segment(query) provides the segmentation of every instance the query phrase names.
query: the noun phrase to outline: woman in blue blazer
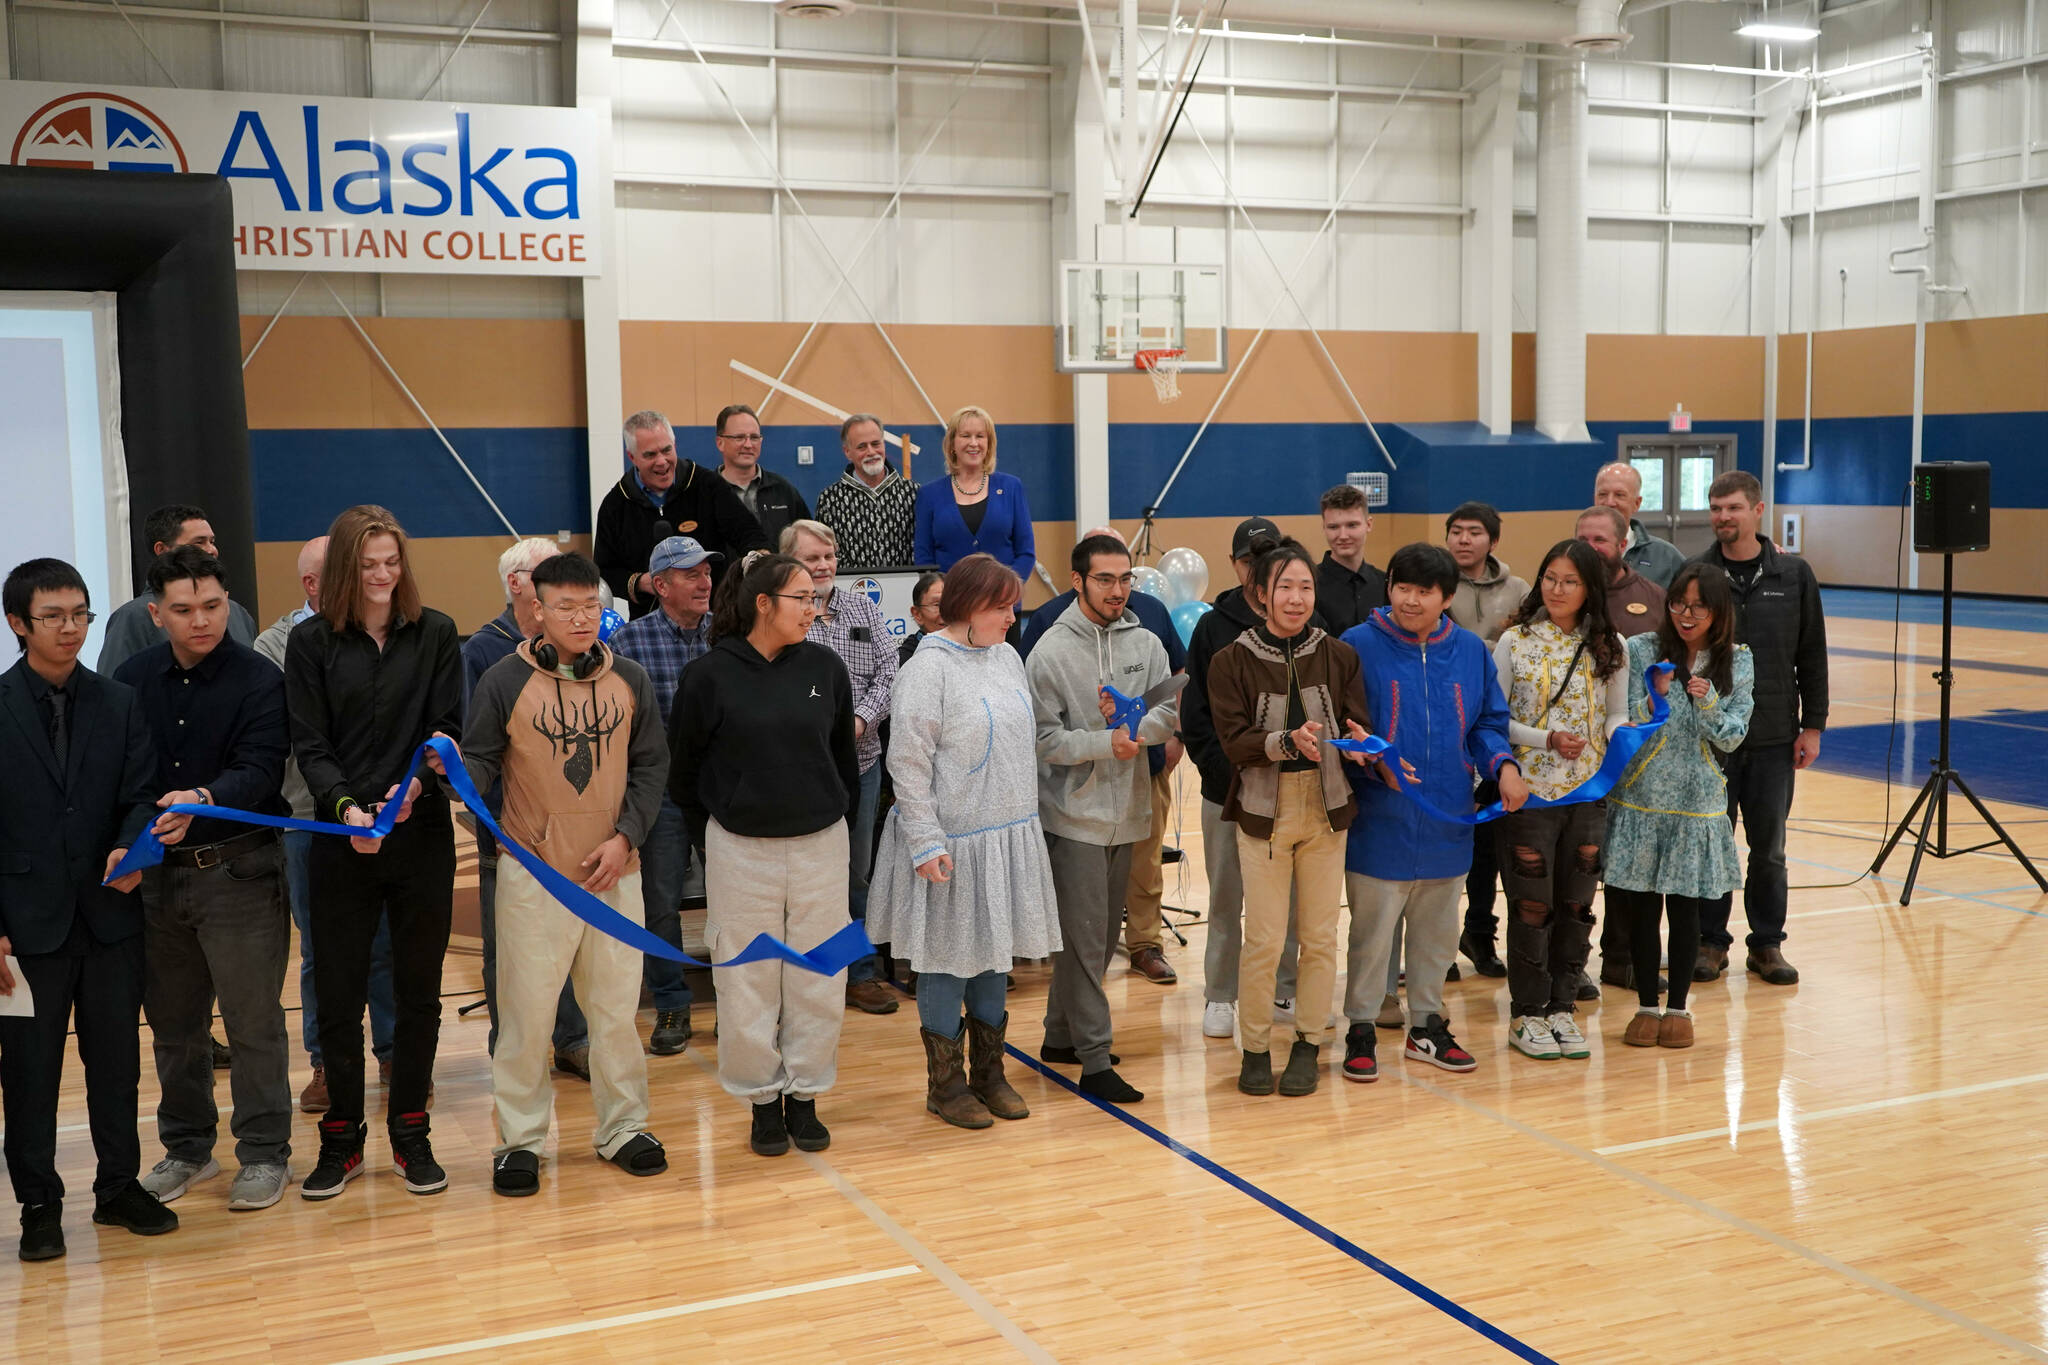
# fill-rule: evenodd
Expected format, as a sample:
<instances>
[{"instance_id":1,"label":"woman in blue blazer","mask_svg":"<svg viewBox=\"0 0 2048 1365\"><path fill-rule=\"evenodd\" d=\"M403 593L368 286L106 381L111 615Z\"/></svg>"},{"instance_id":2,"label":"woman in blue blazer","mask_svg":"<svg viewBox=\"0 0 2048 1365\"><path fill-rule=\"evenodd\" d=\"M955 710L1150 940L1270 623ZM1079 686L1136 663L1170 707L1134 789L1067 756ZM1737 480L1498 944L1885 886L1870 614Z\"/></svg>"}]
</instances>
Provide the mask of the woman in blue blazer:
<instances>
[{"instance_id":1,"label":"woman in blue blazer","mask_svg":"<svg viewBox=\"0 0 2048 1365\"><path fill-rule=\"evenodd\" d=\"M1029 507L1022 482L1016 476L996 472L996 428L987 410L972 405L960 409L948 424L943 443L949 478L924 485L918 492L915 511L915 557L918 564L935 564L942 572L972 553L988 553L1028 581L1035 564L1035 544Z\"/></svg>"}]
</instances>

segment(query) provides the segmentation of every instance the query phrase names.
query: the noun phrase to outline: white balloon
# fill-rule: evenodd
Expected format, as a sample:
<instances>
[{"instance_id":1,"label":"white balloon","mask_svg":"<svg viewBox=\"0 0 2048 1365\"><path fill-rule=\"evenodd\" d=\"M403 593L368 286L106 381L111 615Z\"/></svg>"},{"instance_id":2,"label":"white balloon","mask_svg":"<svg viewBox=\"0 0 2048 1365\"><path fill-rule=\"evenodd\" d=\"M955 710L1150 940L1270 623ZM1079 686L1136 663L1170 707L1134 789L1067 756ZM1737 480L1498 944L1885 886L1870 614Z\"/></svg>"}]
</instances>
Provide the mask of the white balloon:
<instances>
[{"instance_id":1,"label":"white balloon","mask_svg":"<svg viewBox=\"0 0 2048 1365\"><path fill-rule=\"evenodd\" d=\"M1165 600L1170 590L1169 582L1165 575L1155 568L1141 565L1133 569L1132 576L1134 590L1146 593L1161 600Z\"/></svg>"},{"instance_id":2,"label":"white balloon","mask_svg":"<svg viewBox=\"0 0 2048 1365\"><path fill-rule=\"evenodd\" d=\"M1209 569L1202 555L1190 548L1178 547L1167 551L1160 560L1159 571L1165 575L1174 596L1168 599L1170 605L1178 605L1182 602L1205 600L1210 578Z\"/></svg>"}]
</instances>

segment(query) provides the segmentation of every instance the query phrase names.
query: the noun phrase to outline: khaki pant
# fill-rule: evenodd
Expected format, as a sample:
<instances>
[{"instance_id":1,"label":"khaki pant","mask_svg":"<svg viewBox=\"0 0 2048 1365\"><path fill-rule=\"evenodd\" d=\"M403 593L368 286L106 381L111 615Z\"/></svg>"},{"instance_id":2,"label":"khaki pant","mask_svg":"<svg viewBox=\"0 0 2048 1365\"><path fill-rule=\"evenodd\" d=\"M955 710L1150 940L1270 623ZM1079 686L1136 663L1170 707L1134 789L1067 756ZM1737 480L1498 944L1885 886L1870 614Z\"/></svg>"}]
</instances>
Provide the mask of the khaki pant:
<instances>
[{"instance_id":1,"label":"khaki pant","mask_svg":"<svg viewBox=\"0 0 2048 1365\"><path fill-rule=\"evenodd\" d=\"M1174 797L1171 774L1163 772L1151 778L1151 826L1146 838L1131 846L1132 855L1124 906L1123 937L1126 950L1133 954L1143 947L1159 947L1162 939L1162 913L1165 879L1161 855Z\"/></svg>"},{"instance_id":2,"label":"khaki pant","mask_svg":"<svg viewBox=\"0 0 2048 1365\"><path fill-rule=\"evenodd\" d=\"M708 822L706 844L707 939L713 961L734 957L760 933L769 933L801 951L811 951L849 923L848 825L840 820L813 834L787 838L756 838L732 834L714 820ZM719 970L717 979L718 1059L721 1084L731 1094L759 1104L786 1093L800 1099L815 1098L833 1085L845 998L844 974L825 976L772 960Z\"/></svg>"},{"instance_id":3,"label":"khaki pant","mask_svg":"<svg viewBox=\"0 0 2048 1365\"><path fill-rule=\"evenodd\" d=\"M1325 806L1320 771L1281 773L1274 831L1271 841L1256 840L1238 829L1239 862L1244 891L1244 921L1238 1006L1240 1041L1245 1052L1268 1052L1276 974L1286 936L1291 891L1297 902L1296 926L1299 945L1299 978L1295 1029L1303 1040L1319 1044L1324 1038L1334 990L1344 869L1345 833L1332 829Z\"/></svg>"},{"instance_id":4,"label":"khaki pant","mask_svg":"<svg viewBox=\"0 0 2048 1365\"><path fill-rule=\"evenodd\" d=\"M645 1056L636 1021L642 970L642 953L583 922L555 900L524 867L508 856L499 864L496 891L498 1041L491 1061L498 1140L494 1155L520 1150L538 1153L545 1142L554 1105L548 1054L564 979L570 980L588 1023L591 1088L596 1124L593 1141L599 1154L608 1158L648 1124L649 1096ZM643 923L642 893L638 871L625 875L598 898L636 924Z\"/></svg>"}]
</instances>

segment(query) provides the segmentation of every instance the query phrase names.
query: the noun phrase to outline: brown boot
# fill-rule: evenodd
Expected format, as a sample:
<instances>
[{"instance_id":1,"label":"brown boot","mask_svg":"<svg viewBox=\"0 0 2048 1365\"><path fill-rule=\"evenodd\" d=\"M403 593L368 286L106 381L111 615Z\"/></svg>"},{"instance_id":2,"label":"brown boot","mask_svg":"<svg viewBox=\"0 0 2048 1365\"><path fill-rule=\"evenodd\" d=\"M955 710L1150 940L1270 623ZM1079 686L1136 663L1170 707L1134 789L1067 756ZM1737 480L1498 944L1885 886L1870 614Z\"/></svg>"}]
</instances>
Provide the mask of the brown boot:
<instances>
[{"instance_id":1,"label":"brown boot","mask_svg":"<svg viewBox=\"0 0 2048 1365\"><path fill-rule=\"evenodd\" d=\"M1703 943L1699 949L1693 972L1693 981L1698 982L1710 982L1718 979L1726 968L1728 959L1728 950Z\"/></svg>"},{"instance_id":2,"label":"brown boot","mask_svg":"<svg viewBox=\"0 0 2048 1365\"><path fill-rule=\"evenodd\" d=\"M1030 1110L1019 1093L1008 1083L1004 1073L1004 1048L1008 1013L995 1025L986 1024L970 1015L967 1020L970 1061L969 1088L971 1094L995 1117L1010 1120L1027 1118Z\"/></svg>"},{"instance_id":3,"label":"brown boot","mask_svg":"<svg viewBox=\"0 0 2048 1365\"><path fill-rule=\"evenodd\" d=\"M1766 983L1780 986L1798 984L1799 974L1796 968L1786 960L1781 949L1774 945L1751 950L1746 957L1746 971L1759 975Z\"/></svg>"},{"instance_id":4,"label":"brown boot","mask_svg":"<svg viewBox=\"0 0 2048 1365\"><path fill-rule=\"evenodd\" d=\"M330 1106L330 1098L323 1066L315 1066L311 1079L299 1096L299 1106L302 1112L310 1114L326 1113Z\"/></svg>"},{"instance_id":5,"label":"brown boot","mask_svg":"<svg viewBox=\"0 0 2048 1365\"><path fill-rule=\"evenodd\" d=\"M969 1091L963 1068L964 1034L949 1038L926 1029L919 1029L927 1053L928 1075L927 1110L953 1125L970 1129L982 1129L992 1126L993 1120L984 1104Z\"/></svg>"},{"instance_id":6,"label":"brown boot","mask_svg":"<svg viewBox=\"0 0 2048 1365\"><path fill-rule=\"evenodd\" d=\"M1626 1045L1638 1047L1650 1047L1658 1044L1662 1025L1661 1016L1654 1012L1639 1010L1630 1021L1624 1031L1622 1040Z\"/></svg>"}]
</instances>

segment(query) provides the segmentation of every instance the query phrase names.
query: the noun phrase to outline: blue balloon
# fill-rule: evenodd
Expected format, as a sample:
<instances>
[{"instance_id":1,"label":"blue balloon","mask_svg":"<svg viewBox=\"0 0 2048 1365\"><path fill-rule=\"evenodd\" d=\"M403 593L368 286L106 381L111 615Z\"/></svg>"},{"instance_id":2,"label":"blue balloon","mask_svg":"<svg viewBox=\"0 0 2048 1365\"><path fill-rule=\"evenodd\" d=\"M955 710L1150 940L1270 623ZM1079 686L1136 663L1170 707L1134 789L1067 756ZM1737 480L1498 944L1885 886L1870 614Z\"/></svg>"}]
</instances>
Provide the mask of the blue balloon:
<instances>
[{"instance_id":1,"label":"blue balloon","mask_svg":"<svg viewBox=\"0 0 2048 1365\"><path fill-rule=\"evenodd\" d=\"M603 641L609 641L613 634L625 624L625 619L612 608L604 608L600 618L599 638Z\"/></svg>"},{"instance_id":2,"label":"blue balloon","mask_svg":"<svg viewBox=\"0 0 2048 1365\"><path fill-rule=\"evenodd\" d=\"M1213 609L1209 602L1194 599L1174 607L1171 612L1171 618L1184 645L1191 645L1192 635L1201 618Z\"/></svg>"}]
</instances>

